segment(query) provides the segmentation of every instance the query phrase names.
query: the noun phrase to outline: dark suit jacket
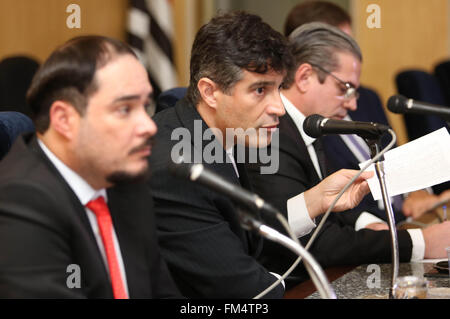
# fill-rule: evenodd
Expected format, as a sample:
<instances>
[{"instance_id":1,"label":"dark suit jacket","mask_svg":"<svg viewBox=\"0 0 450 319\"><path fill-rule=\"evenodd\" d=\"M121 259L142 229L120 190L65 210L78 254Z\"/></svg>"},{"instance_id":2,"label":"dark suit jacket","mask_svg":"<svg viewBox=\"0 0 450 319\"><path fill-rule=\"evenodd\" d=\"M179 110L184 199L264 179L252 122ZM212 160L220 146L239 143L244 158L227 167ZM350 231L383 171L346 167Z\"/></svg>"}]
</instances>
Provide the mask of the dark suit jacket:
<instances>
[{"instance_id":1,"label":"dark suit jacket","mask_svg":"<svg viewBox=\"0 0 450 319\"><path fill-rule=\"evenodd\" d=\"M0 165L0 297L5 298L113 298L112 289L106 269L84 208L69 186L40 148L35 136L25 136L18 139ZM107 190L109 206L124 262L130 298L163 298L180 296L176 287L159 252L157 242L151 198L148 187L144 184L132 184L118 186ZM68 288L67 281L73 282L69 275L74 274L73 270L67 271L70 264L79 265L81 273L81 288Z\"/></svg>"},{"instance_id":2,"label":"dark suit jacket","mask_svg":"<svg viewBox=\"0 0 450 319\"><path fill-rule=\"evenodd\" d=\"M197 155L201 163L203 152L208 152L215 145L216 155L224 162L204 165L228 181L244 187L248 186L245 169L237 164L241 176L238 180L232 164L225 161L226 154L220 143L216 140L211 141L205 140L202 145L194 141L195 136L201 140L207 126L195 108L183 98L172 108L157 113L153 118L158 126L156 142L150 158L153 174L150 180L154 197L158 232L163 255L180 290L186 296L196 298L252 298L276 280L255 258L260 251L261 240L241 228L236 207L230 199L203 186L172 176L168 170L172 151L179 155L181 142L185 140L184 158L192 163ZM281 297L285 291L280 285L266 296L272 298ZM180 134L184 134L184 139L180 139Z\"/></svg>"},{"instance_id":3,"label":"dark suit jacket","mask_svg":"<svg viewBox=\"0 0 450 319\"><path fill-rule=\"evenodd\" d=\"M334 172L342 168L355 169L359 170L359 162L340 136L332 134L323 137L324 150L326 155L328 168L330 173ZM348 112L353 121L373 122L390 126L383 109L380 99L374 91L361 86L358 90L360 94L358 101L358 106L357 110ZM361 202L356 209L352 210L351 215L363 211L367 211L382 219L387 221L386 213L384 209L379 209L378 204L369 193ZM384 134L381 140L383 147L387 146L391 140L390 134ZM400 222L406 218L400 211L394 211L396 222ZM358 217L356 215L352 217Z\"/></svg>"},{"instance_id":4,"label":"dark suit jacket","mask_svg":"<svg viewBox=\"0 0 450 319\"><path fill-rule=\"evenodd\" d=\"M305 191L320 182L311 160L305 144L291 117L287 114L280 118L279 157L279 170L273 175L263 175L259 173L259 164L248 164L248 171L251 183L255 191L264 199L273 204L287 217L287 207L286 203L288 199ZM390 239L388 231L361 230L356 232L353 227L348 225L343 217L343 213L331 214L309 250L317 260L324 268L339 265L355 265L367 263L391 262ZM270 271L279 271L286 270L294 260L294 256L287 250L269 242L265 242L261 261ZM398 231L399 240L400 260L409 262L412 252L412 243L409 234L405 231ZM296 270L295 275L300 276L300 280L306 279L305 269L301 267ZM300 239L305 247L313 231L309 234ZM282 227L275 221L271 221L272 225L282 231ZM321 220L317 218L316 225Z\"/></svg>"}]
</instances>

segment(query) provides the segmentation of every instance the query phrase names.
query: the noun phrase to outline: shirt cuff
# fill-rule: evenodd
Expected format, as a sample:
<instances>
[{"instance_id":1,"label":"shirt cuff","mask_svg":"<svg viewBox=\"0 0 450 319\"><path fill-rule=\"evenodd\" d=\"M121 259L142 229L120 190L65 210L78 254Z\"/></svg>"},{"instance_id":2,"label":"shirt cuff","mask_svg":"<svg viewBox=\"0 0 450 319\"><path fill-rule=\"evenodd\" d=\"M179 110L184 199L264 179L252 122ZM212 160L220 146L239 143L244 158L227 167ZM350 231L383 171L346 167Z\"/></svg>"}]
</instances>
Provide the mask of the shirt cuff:
<instances>
[{"instance_id":1,"label":"shirt cuff","mask_svg":"<svg viewBox=\"0 0 450 319\"><path fill-rule=\"evenodd\" d=\"M309 214L307 209L306 204L303 193L289 199L287 203L288 223L297 238L304 236L310 233L312 229L316 227L316 225L311 218Z\"/></svg>"},{"instance_id":2,"label":"shirt cuff","mask_svg":"<svg viewBox=\"0 0 450 319\"><path fill-rule=\"evenodd\" d=\"M412 249L411 262L416 261L422 260L424 259L425 249L425 242L422 231L421 229L407 229L412 241Z\"/></svg>"},{"instance_id":3,"label":"shirt cuff","mask_svg":"<svg viewBox=\"0 0 450 319\"><path fill-rule=\"evenodd\" d=\"M281 276L279 274L272 272L269 273L271 274L277 278L277 280L281 278ZM281 280L281 282L283 286L284 290L285 288L285 284L284 280Z\"/></svg>"},{"instance_id":4,"label":"shirt cuff","mask_svg":"<svg viewBox=\"0 0 450 319\"><path fill-rule=\"evenodd\" d=\"M355 224L355 231L358 231L364 228L368 225L374 223L386 223L383 220L367 212L362 212L358 218Z\"/></svg>"}]
</instances>

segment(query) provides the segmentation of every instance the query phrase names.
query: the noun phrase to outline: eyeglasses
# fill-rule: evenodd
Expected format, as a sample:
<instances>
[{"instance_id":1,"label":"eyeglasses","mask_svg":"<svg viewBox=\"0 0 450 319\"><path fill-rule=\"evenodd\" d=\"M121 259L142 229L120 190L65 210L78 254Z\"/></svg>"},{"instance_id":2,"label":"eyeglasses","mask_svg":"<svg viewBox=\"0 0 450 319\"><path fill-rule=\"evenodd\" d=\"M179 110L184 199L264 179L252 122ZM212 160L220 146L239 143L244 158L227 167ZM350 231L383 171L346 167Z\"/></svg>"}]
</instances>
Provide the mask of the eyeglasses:
<instances>
[{"instance_id":1,"label":"eyeglasses","mask_svg":"<svg viewBox=\"0 0 450 319\"><path fill-rule=\"evenodd\" d=\"M355 87L354 86L354 85L349 82L346 82L340 79L334 75L334 74L320 66L311 64L313 66L330 75L344 87L345 87L345 92L342 96L344 100L350 100L354 98L357 99L359 98L359 93Z\"/></svg>"}]
</instances>

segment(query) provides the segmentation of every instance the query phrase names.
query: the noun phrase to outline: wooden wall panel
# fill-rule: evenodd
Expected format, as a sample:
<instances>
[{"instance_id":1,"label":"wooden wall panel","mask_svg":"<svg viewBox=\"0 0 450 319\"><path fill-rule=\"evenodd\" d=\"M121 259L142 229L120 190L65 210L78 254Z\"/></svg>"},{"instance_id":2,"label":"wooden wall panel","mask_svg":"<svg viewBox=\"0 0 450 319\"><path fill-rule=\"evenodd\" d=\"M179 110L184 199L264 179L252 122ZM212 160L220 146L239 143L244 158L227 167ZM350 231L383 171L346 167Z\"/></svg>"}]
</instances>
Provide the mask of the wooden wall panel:
<instances>
[{"instance_id":1,"label":"wooden wall panel","mask_svg":"<svg viewBox=\"0 0 450 319\"><path fill-rule=\"evenodd\" d=\"M179 86L187 86L189 82L189 69L190 53L193 41L198 30L202 24L202 2L199 0L174 0L173 3L175 30L174 48L175 62L178 74Z\"/></svg>"},{"instance_id":2,"label":"wooden wall panel","mask_svg":"<svg viewBox=\"0 0 450 319\"><path fill-rule=\"evenodd\" d=\"M125 33L127 0L0 0L0 58L15 54L27 54L33 56L42 62L56 46L77 35L90 34L98 34L110 36L121 39L125 39ZM66 12L67 6L73 3L79 5L81 9L81 29L69 29L66 24L67 17L71 14Z\"/></svg>"},{"instance_id":3,"label":"wooden wall panel","mask_svg":"<svg viewBox=\"0 0 450 319\"><path fill-rule=\"evenodd\" d=\"M418 0L352 0L352 8L355 36L362 49L364 58L361 81L364 85L376 88L385 104L390 96L397 93L394 80L397 73L407 68L417 68L431 71L436 64L442 60L449 58L449 33L448 28L449 0L430 0L426 1ZM396 131L400 144L407 142L407 136L404 128L403 117L388 112L390 122ZM369 28L366 23L370 14L365 11L370 4L377 4L381 10L381 28Z\"/></svg>"}]
</instances>

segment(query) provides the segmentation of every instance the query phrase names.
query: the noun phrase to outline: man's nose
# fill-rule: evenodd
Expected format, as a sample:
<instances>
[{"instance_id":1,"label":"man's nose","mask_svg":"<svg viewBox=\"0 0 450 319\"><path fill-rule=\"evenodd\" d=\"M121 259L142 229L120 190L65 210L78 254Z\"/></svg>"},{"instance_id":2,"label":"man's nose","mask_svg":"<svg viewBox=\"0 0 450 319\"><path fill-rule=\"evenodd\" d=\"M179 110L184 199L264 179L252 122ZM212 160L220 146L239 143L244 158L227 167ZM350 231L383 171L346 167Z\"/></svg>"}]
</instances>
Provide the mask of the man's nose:
<instances>
[{"instance_id":1,"label":"man's nose","mask_svg":"<svg viewBox=\"0 0 450 319\"><path fill-rule=\"evenodd\" d=\"M145 111L144 111L142 115L139 117L138 130L138 134L141 135L147 135L151 137L155 135L157 131L157 127L156 124Z\"/></svg>"},{"instance_id":2,"label":"man's nose","mask_svg":"<svg viewBox=\"0 0 450 319\"><path fill-rule=\"evenodd\" d=\"M268 110L268 113L272 115L277 115L275 116L280 117L284 115L285 113L285 108L283 103L279 92L278 92L274 94L274 99L272 100Z\"/></svg>"},{"instance_id":3,"label":"man's nose","mask_svg":"<svg viewBox=\"0 0 450 319\"><path fill-rule=\"evenodd\" d=\"M354 111L356 111L357 107L357 101L356 97L352 97L351 99L347 100L344 101L344 107L349 110Z\"/></svg>"}]
</instances>

